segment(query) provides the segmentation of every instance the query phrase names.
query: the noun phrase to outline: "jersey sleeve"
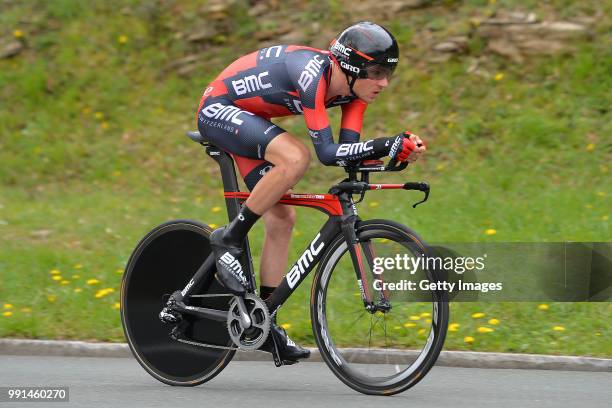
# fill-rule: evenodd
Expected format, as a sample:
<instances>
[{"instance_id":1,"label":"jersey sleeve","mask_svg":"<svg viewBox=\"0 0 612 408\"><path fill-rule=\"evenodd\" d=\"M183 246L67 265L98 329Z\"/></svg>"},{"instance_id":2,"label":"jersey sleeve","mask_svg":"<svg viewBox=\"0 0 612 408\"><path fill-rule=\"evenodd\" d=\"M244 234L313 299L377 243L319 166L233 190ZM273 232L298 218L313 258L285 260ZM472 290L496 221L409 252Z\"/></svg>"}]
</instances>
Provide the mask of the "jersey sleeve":
<instances>
[{"instance_id":1,"label":"jersey sleeve","mask_svg":"<svg viewBox=\"0 0 612 408\"><path fill-rule=\"evenodd\" d=\"M346 120L344 110L342 126L347 126L344 137L356 141L337 144L333 141L332 132L325 104L325 97L327 90L327 82L326 78L330 65L330 60L324 53L309 52L294 52L292 56L286 60L288 72L295 86L301 101L304 118L319 161L325 165L346 165L350 162L370 158L380 158L388 153L388 148L382 143L372 140L364 142L357 142L361 128L361 119L357 119L358 115L363 117L364 106L357 104L348 109Z\"/></svg>"},{"instance_id":2,"label":"jersey sleeve","mask_svg":"<svg viewBox=\"0 0 612 408\"><path fill-rule=\"evenodd\" d=\"M341 105L342 111L342 116L339 143L354 143L359 141L362 128L364 114L367 107L367 103L360 99L355 99L349 103Z\"/></svg>"}]
</instances>

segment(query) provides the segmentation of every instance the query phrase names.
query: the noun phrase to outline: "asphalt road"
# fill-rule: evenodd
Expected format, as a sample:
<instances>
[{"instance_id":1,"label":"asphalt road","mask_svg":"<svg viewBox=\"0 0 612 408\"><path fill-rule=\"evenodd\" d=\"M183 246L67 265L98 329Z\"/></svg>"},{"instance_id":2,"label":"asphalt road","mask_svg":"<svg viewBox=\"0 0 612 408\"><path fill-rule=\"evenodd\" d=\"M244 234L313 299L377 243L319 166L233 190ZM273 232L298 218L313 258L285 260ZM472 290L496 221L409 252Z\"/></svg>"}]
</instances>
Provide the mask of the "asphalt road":
<instances>
[{"instance_id":1,"label":"asphalt road","mask_svg":"<svg viewBox=\"0 0 612 408\"><path fill-rule=\"evenodd\" d=\"M236 407L296 408L303 407L369 407L380 404L385 407L497 407L581 407L609 407L612 399L612 373L574 372L529 370L474 369L434 367L427 377L410 390L392 397L377 397L361 395L341 383L323 363L305 363L277 368L270 362L233 362L218 376L210 382L197 387L173 387L162 384L148 375L133 358L43 357L36 356L0 356L0 386L70 386L70 403L0 403L0 407L50 406L59 408L63 406L78 407L219 407L223 408Z\"/></svg>"}]
</instances>

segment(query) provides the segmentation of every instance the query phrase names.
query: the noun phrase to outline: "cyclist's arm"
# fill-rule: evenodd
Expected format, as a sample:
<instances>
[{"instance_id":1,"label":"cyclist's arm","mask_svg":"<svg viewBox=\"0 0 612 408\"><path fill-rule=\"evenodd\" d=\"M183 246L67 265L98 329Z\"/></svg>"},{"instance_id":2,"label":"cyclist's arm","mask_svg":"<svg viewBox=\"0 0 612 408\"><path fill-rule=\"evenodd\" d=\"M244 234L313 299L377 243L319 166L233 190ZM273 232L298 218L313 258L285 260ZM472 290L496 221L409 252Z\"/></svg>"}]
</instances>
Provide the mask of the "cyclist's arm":
<instances>
[{"instance_id":1,"label":"cyclist's arm","mask_svg":"<svg viewBox=\"0 0 612 408\"><path fill-rule=\"evenodd\" d=\"M325 76L329 67L328 59L318 54L303 54L296 56L286 63L301 100L304 118L310 134L318 159L325 165L345 165L347 161L354 161L373 158L379 158L389 154L390 144L386 137L362 142L337 144L333 142L332 132L325 106L325 96L327 89Z\"/></svg>"},{"instance_id":2,"label":"cyclist's arm","mask_svg":"<svg viewBox=\"0 0 612 408\"><path fill-rule=\"evenodd\" d=\"M364 114L367 107L367 103L360 99L355 99L349 103L341 105L342 113L341 127L339 137L339 143L354 143L359 141L362 128Z\"/></svg>"}]
</instances>

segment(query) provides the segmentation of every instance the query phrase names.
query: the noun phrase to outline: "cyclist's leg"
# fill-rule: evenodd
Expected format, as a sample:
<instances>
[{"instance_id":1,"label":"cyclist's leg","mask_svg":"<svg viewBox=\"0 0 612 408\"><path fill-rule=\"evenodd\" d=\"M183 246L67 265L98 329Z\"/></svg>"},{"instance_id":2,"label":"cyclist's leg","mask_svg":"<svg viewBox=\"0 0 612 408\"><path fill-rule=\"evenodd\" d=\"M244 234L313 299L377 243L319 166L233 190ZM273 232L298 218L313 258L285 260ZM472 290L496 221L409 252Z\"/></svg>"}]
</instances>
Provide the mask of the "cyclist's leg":
<instances>
[{"instance_id":1,"label":"cyclist's leg","mask_svg":"<svg viewBox=\"0 0 612 408\"><path fill-rule=\"evenodd\" d=\"M204 100L198 113L198 129L216 145L232 153L251 159L266 159L275 166L262 177L263 182L256 183L253 192L235 219L227 226L211 233L211 244L215 255L219 278L229 291L239 295L243 294L246 281L239 261L241 253L241 244L247 233L261 215L271 208L286 191L302 177L310 160L309 151L301 142L267 120L237 107L233 102L222 97L210 97Z\"/></svg>"},{"instance_id":2,"label":"cyclist's leg","mask_svg":"<svg viewBox=\"0 0 612 408\"><path fill-rule=\"evenodd\" d=\"M262 249L260 273L261 295L264 299L280 284L286 271L288 258L289 246L292 236L292 232L296 218L296 213L294 208L290 206L281 204L277 204L263 214L263 219L265 226L265 234Z\"/></svg>"}]
</instances>

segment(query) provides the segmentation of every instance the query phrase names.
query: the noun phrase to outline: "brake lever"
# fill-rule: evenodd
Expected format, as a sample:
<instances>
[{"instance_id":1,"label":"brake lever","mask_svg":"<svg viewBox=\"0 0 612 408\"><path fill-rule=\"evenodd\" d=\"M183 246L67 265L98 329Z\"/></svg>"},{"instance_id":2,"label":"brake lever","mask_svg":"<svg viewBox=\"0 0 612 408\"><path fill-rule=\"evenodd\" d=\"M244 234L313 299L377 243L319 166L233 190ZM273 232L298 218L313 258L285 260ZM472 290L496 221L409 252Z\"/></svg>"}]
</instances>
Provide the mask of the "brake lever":
<instances>
[{"instance_id":1,"label":"brake lever","mask_svg":"<svg viewBox=\"0 0 612 408\"><path fill-rule=\"evenodd\" d=\"M414 204L413 207L414 208L420 204L421 204L427 201L429 196L430 191L430 187L428 183L426 182L408 182L404 184L403 189L406 190L413 190L420 191L425 193L425 195L424 199Z\"/></svg>"}]
</instances>

